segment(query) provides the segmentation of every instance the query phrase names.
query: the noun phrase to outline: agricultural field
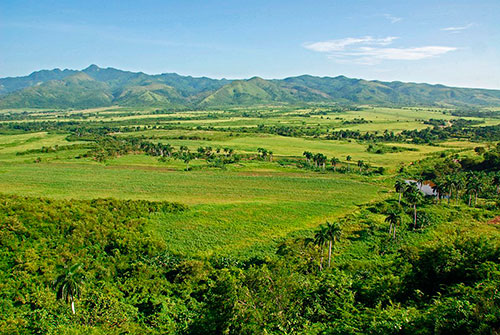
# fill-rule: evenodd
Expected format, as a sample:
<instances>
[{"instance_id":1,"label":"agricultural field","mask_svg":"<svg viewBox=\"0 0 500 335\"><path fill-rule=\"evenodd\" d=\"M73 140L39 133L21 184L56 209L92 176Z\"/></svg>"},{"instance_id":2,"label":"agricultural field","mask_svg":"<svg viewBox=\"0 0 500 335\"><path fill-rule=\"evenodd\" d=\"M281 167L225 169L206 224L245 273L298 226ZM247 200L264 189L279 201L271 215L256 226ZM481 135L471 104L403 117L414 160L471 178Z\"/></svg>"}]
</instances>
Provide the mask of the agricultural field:
<instances>
[{"instance_id":1,"label":"agricultural field","mask_svg":"<svg viewBox=\"0 0 500 335\"><path fill-rule=\"evenodd\" d=\"M151 109L104 108L61 112L49 111L2 111L0 115L24 115L24 119L13 122L25 123L59 121L62 125L58 131L19 132L14 130L0 136L0 187L2 193L65 199L115 198L178 202L189 206L189 211L181 215L151 215L148 228L167 242L169 252L198 255L265 253L281 240L295 234L303 234L328 219L333 219L355 210L359 205L386 198L391 190L391 175L398 169L429 156L443 152L466 152L481 144L454 140L442 141L433 145L387 142L382 146L398 148L397 152L379 153L366 151L369 143L353 139L329 140L321 134L313 136L281 136L276 134L241 131L256 128L260 125L314 127L327 131L348 129L379 134L385 129L394 132L411 129L421 130L430 126L422 121L429 119L452 120L456 118L439 110L401 109L362 107L355 111L330 112L328 108L266 108L238 109L230 111L202 111L165 113ZM98 163L94 157L82 157L89 149L84 146L90 142L66 139L70 133L64 130L64 123L77 121L88 126L111 124L119 130L112 133L118 138L144 138L148 141L196 152L198 147L229 148L246 157L238 162L221 167L212 167L203 159L192 159L187 172L185 162L176 158L160 161L157 157L133 152L108 158ZM358 171L357 161L363 161L367 166L384 168L385 174L370 175L306 169L297 166L306 151L323 153L328 159L338 157L340 167ZM255 158L260 147L272 152L272 160ZM40 152L42 148L61 148L74 146L66 150ZM345 124L360 119L367 120L360 124ZM231 113L244 115L235 118ZM170 129L161 129L166 124Z\"/></svg>"},{"instance_id":2,"label":"agricultural field","mask_svg":"<svg viewBox=\"0 0 500 335\"><path fill-rule=\"evenodd\" d=\"M28 333L48 333L143 334L257 334L263 329L270 334L324 334L323 329L340 329L338 334L374 333L389 334L399 328L411 335L431 325L440 331L458 324L466 330L494 328L499 304L490 298L498 287L500 180L500 118L454 115L454 110L421 108L267 106L210 110L166 110L150 108L111 107L80 110L0 110L0 245L0 281L2 285L0 328L9 334L25 328ZM73 294L66 302L58 291L70 275L78 278L79 295ZM437 193L424 197L420 190L425 183Z\"/></svg>"}]
</instances>

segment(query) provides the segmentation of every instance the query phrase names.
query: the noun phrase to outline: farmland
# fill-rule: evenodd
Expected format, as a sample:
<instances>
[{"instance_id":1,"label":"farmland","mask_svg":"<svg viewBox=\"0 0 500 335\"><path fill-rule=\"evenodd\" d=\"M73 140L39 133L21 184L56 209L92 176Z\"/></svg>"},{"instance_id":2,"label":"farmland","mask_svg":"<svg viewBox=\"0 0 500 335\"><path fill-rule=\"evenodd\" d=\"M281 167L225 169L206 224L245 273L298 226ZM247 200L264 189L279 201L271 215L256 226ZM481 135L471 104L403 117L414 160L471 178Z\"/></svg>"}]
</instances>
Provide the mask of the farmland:
<instances>
[{"instance_id":1,"label":"farmland","mask_svg":"<svg viewBox=\"0 0 500 335\"><path fill-rule=\"evenodd\" d=\"M271 334L292 333L323 334L322 327L340 329L338 334L371 333L373 329L387 333L402 326L409 335L432 324L439 329L450 328L439 320L463 320L463 315L452 306L465 298L471 309L484 312L467 316L467 329L493 327L498 304L487 300L499 284L493 268L498 265L498 171L500 153L498 117L456 116L453 109L413 107L397 108L362 106L276 106L183 111L151 108L112 107L77 110L0 110L0 208L2 257L0 271L4 293L1 300L5 310L0 327L13 334L19 329L41 333L120 333L185 334L224 333L259 333L262 328ZM54 292L55 274L74 272L83 277L75 314ZM403 180L430 181L440 193L424 199L415 185ZM329 321L318 321L318 315L328 315ZM333 252L326 252L329 240Z\"/></svg>"},{"instance_id":2,"label":"farmland","mask_svg":"<svg viewBox=\"0 0 500 335\"><path fill-rule=\"evenodd\" d=\"M199 255L266 252L268 247L292 234L303 234L326 220L344 215L364 203L384 199L390 189L390 175L368 176L299 169L295 164L284 164L289 159L302 160L303 151L320 152L329 157L338 157L343 164L349 164L345 157L352 156L352 169L357 169L355 162L361 160L371 165L383 167L392 173L398 168L436 152L470 150L476 143L449 141L433 146L402 143L388 144L412 150L381 154L367 152L367 144L353 140L332 141L319 137L288 137L270 134L261 134L238 132L242 128L255 128L259 124L317 126L335 129L351 128L366 132L377 132L384 128L395 132L405 129L421 129L427 127L422 121L424 117L454 119L440 111L426 111L407 109L370 108L362 111L348 111L327 116L300 117L312 111L307 109L250 111L246 113L265 113L267 118L226 117L227 112L219 111L220 118L212 119L213 111L170 114L152 114L151 110L129 111L136 116L114 117L122 109L69 111L67 115L97 115L85 120L83 124L116 123L129 125L131 120L139 127L138 131L116 133L121 137L142 137L177 147L185 146L193 152L199 147L232 148L235 152L252 156L261 147L273 152L273 162L249 159L221 168L210 168L205 160L192 160L189 171L185 171L185 164L173 158L162 163L156 158L142 154L130 154L97 162L90 157L76 159L89 149L78 149L41 153L28 151L48 147L62 147L85 142L68 142L63 131L0 135L0 189L5 193L65 199L115 198L178 202L190 206L188 213L181 215L151 216L149 228L166 240L169 252ZM43 121L55 120L54 113L31 112L34 122L42 122L36 118L43 114ZM179 118L176 128L167 130L150 128L172 123L171 117ZM370 123L346 125L341 122L362 118ZM234 131L217 131L218 127L236 127ZM210 130L198 130L199 125L211 127ZM154 127L148 120L155 118Z\"/></svg>"}]
</instances>

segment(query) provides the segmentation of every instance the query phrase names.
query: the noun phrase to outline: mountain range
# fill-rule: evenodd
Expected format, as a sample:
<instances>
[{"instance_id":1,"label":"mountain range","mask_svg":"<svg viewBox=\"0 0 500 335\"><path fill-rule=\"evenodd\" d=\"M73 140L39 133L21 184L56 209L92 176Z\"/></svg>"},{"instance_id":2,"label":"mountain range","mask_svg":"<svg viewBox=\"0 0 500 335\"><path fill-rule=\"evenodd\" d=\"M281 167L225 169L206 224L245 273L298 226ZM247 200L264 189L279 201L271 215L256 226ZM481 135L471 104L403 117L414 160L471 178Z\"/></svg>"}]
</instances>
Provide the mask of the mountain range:
<instances>
[{"instance_id":1,"label":"mountain range","mask_svg":"<svg viewBox=\"0 0 500 335\"><path fill-rule=\"evenodd\" d=\"M96 65L92 65L82 70L43 70L34 72L28 76L0 78L0 108L90 108L116 105L125 106L148 106L186 108L210 108L232 106L246 106L272 104L336 103L347 104L361 104L395 106L412 106L416 105L437 106L500 106L500 90L447 87L442 85L373 81L343 77L317 77L308 75L268 80L257 77L241 80L215 79L200 77L183 76L173 73L150 75L140 72L125 71L113 68L101 68Z\"/></svg>"}]
</instances>

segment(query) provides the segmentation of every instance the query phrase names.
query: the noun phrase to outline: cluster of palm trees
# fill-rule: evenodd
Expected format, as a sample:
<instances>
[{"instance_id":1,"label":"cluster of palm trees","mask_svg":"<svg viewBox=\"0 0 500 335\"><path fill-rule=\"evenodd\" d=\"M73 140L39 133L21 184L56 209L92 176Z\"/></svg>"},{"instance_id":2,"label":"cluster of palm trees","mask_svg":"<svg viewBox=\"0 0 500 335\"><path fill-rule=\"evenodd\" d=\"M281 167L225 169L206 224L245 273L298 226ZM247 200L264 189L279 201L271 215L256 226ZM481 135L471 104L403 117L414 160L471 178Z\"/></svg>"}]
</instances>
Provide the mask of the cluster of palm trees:
<instances>
[{"instance_id":1,"label":"cluster of palm trees","mask_svg":"<svg viewBox=\"0 0 500 335\"><path fill-rule=\"evenodd\" d=\"M416 182L411 182L413 181L408 182L401 180L396 180L394 187L396 191L399 195L398 203L401 204L401 198L404 197L407 201L409 205L413 207L413 217L414 229L417 225L417 205L422 202L423 198L423 194L421 188L423 183L422 179Z\"/></svg>"},{"instance_id":2,"label":"cluster of palm trees","mask_svg":"<svg viewBox=\"0 0 500 335\"><path fill-rule=\"evenodd\" d=\"M262 158L264 160L268 159L271 163L273 159L273 151L268 150L264 148L257 148L257 152L259 153L260 158Z\"/></svg>"},{"instance_id":3,"label":"cluster of palm trees","mask_svg":"<svg viewBox=\"0 0 500 335\"><path fill-rule=\"evenodd\" d=\"M319 247L321 251L320 270L323 268L323 252L326 245L328 252L328 267L331 267L332 252L335 245L340 239L342 234L342 230L339 223L331 223L327 221L327 222L319 227L315 234L313 238L306 238L304 242L306 246L312 244Z\"/></svg>"},{"instance_id":4,"label":"cluster of palm trees","mask_svg":"<svg viewBox=\"0 0 500 335\"><path fill-rule=\"evenodd\" d=\"M328 159L324 154L320 153L313 153L309 151L303 151L303 155L306 159L307 164L316 168L321 168L325 170ZM332 157L329 161L335 172L337 167L342 161L336 157ZM370 167L366 164L365 164L363 160L358 160L357 164L361 173L362 169ZM346 159L347 170L350 171L350 166L349 162L352 161L352 157L347 154Z\"/></svg>"},{"instance_id":5,"label":"cluster of palm trees","mask_svg":"<svg viewBox=\"0 0 500 335\"><path fill-rule=\"evenodd\" d=\"M223 148L218 147L214 149L210 146L204 147L200 146L197 150L198 156L197 158L213 158L217 154L223 154L227 157L231 157L234 153L234 149L230 148L227 147Z\"/></svg>"},{"instance_id":6,"label":"cluster of palm trees","mask_svg":"<svg viewBox=\"0 0 500 335\"><path fill-rule=\"evenodd\" d=\"M433 188L437 202L440 203L444 197L446 199L448 204L454 202L458 204L462 198L470 206L476 206L479 195L488 188L489 185L493 186L497 195L500 194L500 172L489 176L483 172L458 172L456 173L436 178L433 182ZM422 178L420 176L417 181L420 183Z\"/></svg>"},{"instance_id":7,"label":"cluster of palm trees","mask_svg":"<svg viewBox=\"0 0 500 335\"><path fill-rule=\"evenodd\" d=\"M308 151L304 151L303 156L305 156L306 160L309 165L313 164L312 165L316 168L322 167L323 171L324 170L326 166L327 158L324 154L320 153L313 154L313 153Z\"/></svg>"},{"instance_id":8,"label":"cluster of palm trees","mask_svg":"<svg viewBox=\"0 0 500 335\"><path fill-rule=\"evenodd\" d=\"M149 145L150 150L143 150L148 154L155 156L160 156L160 159L170 158L171 157L183 161L186 165L186 170L189 170L189 163L195 159L205 159L209 162L212 162L222 157L222 161L224 164L236 161L240 158L236 155L234 149L230 148L212 148L211 146L203 147L198 147L196 152L191 152L187 146L181 145L176 152L175 148L168 144L164 145L159 143L158 145Z\"/></svg>"},{"instance_id":9,"label":"cluster of palm trees","mask_svg":"<svg viewBox=\"0 0 500 335\"><path fill-rule=\"evenodd\" d=\"M439 178L434 181L437 201L440 202L443 197L447 197L448 204L454 200L457 204L461 196L468 196L468 205L472 206L472 199L474 199L474 206L477 205L478 194L483 190L487 176L482 172L474 173L470 172L468 173L458 173L441 178ZM498 182L500 183L496 175L493 179L493 183Z\"/></svg>"},{"instance_id":10,"label":"cluster of palm trees","mask_svg":"<svg viewBox=\"0 0 500 335\"><path fill-rule=\"evenodd\" d=\"M108 136L102 136L95 139L97 147L84 154L84 157L92 156L96 160L100 162L104 161L110 157L114 157L131 153L144 153L147 155L158 157L162 160L169 158L174 158L183 161L186 165L186 169L189 169L189 162L194 159L206 159L209 161L219 158L225 158L223 162L228 163L237 160L234 149L226 147L225 148L199 147L196 152L191 152L187 146L182 145L176 150L171 144L156 143L133 137L128 138ZM265 150L264 156L272 158L272 152Z\"/></svg>"},{"instance_id":11,"label":"cluster of palm trees","mask_svg":"<svg viewBox=\"0 0 500 335\"><path fill-rule=\"evenodd\" d=\"M500 172L489 176L483 172L459 172L454 174L439 178L433 181L432 188L437 202L440 203L443 198L447 198L448 205L452 202L458 203L462 198L470 206L476 206L479 194L484 191L488 184L494 187L495 193L500 197ZM423 199L423 193L421 190L424 183L424 178L420 176L414 181L405 181L400 179L396 180L394 186L395 190L398 194L398 203L401 204L402 198L406 199L407 203L413 207L413 216L414 228L417 224L417 205L421 203ZM393 228L396 219L394 213L389 213L386 221L391 223L390 231L395 235Z\"/></svg>"}]
</instances>

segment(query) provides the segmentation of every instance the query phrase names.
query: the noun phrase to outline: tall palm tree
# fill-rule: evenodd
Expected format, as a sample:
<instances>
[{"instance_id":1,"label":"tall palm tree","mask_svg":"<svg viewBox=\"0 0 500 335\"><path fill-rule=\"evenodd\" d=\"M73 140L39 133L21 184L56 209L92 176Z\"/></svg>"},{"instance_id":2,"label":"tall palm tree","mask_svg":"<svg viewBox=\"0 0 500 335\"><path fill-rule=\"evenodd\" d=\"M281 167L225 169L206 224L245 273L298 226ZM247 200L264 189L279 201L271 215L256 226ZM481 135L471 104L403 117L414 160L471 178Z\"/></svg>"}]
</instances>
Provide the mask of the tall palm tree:
<instances>
[{"instance_id":1,"label":"tall palm tree","mask_svg":"<svg viewBox=\"0 0 500 335\"><path fill-rule=\"evenodd\" d=\"M401 202L401 198L404 191L407 185L406 182L400 179L399 179L395 181L394 187L396 192L399 193L399 197L398 201L399 205Z\"/></svg>"},{"instance_id":2,"label":"tall palm tree","mask_svg":"<svg viewBox=\"0 0 500 335\"><path fill-rule=\"evenodd\" d=\"M420 190L418 188L415 183L410 183L412 184L409 184L406 190L404 195L407 200L412 204L414 211L414 228L416 228L417 222L417 204L421 202L422 200L422 194Z\"/></svg>"},{"instance_id":3,"label":"tall palm tree","mask_svg":"<svg viewBox=\"0 0 500 335\"><path fill-rule=\"evenodd\" d=\"M437 180L433 183L435 184L433 188L433 189L436 193L436 197L438 204L439 202L440 204L442 195L445 191L444 185L442 181L441 180Z\"/></svg>"},{"instance_id":4,"label":"tall palm tree","mask_svg":"<svg viewBox=\"0 0 500 335\"><path fill-rule=\"evenodd\" d=\"M325 167L325 164L327 160L327 158L324 154L320 153L318 153L314 155L313 158L316 167L322 167L324 171Z\"/></svg>"},{"instance_id":5,"label":"tall palm tree","mask_svg":"<svg viewBox=\"0 0 500 335\"><path fill-rule=\"evenodd\" d=\"M453 177L454 182L455 186L455 201L458 205L459 202L459 199L460 193L465 186L465 180L462 174L455 174Z\"/></svg>"},{"instance_id":6,"label":"tall palm tree","mask_svg":"<svg viewBox=\"0 0 500 335\"><path fill-rule=\"evenodd\" d=\"M465 191L468 196L468 206L471 206L472 196L472 195L474 192L474 185L473 181L468 180L466 183L465 190Z\"/></svg>"},{"instance_id":7,"label":"tall palm tree","mask_svg":"<svg viewBox=\"0 0 500 335\"><path fill-rule=\"evenodd\" d=\"M332 248L340 238L342 233L342 231L341 227L339 223L333 223L333 224L327 221L326 224L323 229L324 229L328 242L328 267L332 266L331 265L332 252Z\"/></svg>"},{"instance_id":8,"label":"tall palm tree","mask_svg":"<svg viewBox=\"0 0 500 335\"><path fill-rule=\"evenodd\" d=\"M312 159L313 155L312 153L308 151L304 151L303 154L303 156L305 156L307 163L310 164L310 160Z\"/></svg>"},{"instance_id":9,"label":"tall palm tree","mask_svg":"<svg viewBox=\"0 0 500 335\"><path fill-rule=\"evenodd\" d=\"M340 160L338 158L334 157L332 158L331 158L330 162L333 167L334 171L336 171L336 167L340 162Z\"/></svg>"},{"instance_id":10,"label":"tall palm tree","mask_svg":"<svg viewBox=\"0 0 500 335\"><path fill-rule=\"evenodd\" d=\"M364 161L362 160L358 160L357 164L359 168L359 172L361 172L364 165Z\"/></svg>"},{"instance_id":11,"label":"tall palm tree","mask_svg":"<svg viewBox=\"0 0 500 335\"><path fill-rule=\"evenodd\" d=\"M481 189L482 191L482 186L481 175L471 172L467 174L466 179L466 185L465 183L466 192L469 196L468 205L471 206L472 200L472 196L474 195L475 200L474 202L476 206L477 202L478 193Z\"/></svg>"},{"instance_id":12,"label":"tall palm tree","mask_svg":"<svg viewBox=\"0 0 500 335\"><path fill-rule=\"evenodd\" d=\"M401 216L399 212L395 211L390 211L385 219L385 222L387 222L390 224L389 231L389 235L390 237L392 232L392 238L395 239L396 235L396 230L397 224L401 222Z\"/></svg>"},{"instance_id":13,"label":"tall palm tree","mask_svg":"<svg viewBox=\"0 0 500 335\"><path fill-rule=\"evenodd\" d=\"M454 178L450 177L452 176L447 176L446 178L443 186L445 187L448 192L448 203L449 205L452 196L452 192L455 186L455 183Z\"/></svg>"},{"instance_id":14,"label":"tall palm tree","mask_svg":"<svg viewBox=\"0 0 500 335\"><path fill-rule=\"evenodd\" d=\"M79 298L81 291L81 286L85 278L82 271L82 265L77 263L68 268L64 269L66 270L54 280L54 285L57 290L57 295L59 299L63 299L67 303L71 305L71 309L73 314L75 314L75 298Z\"/></svg>"},{"instance_id":15,"label":"tall palm tree","mask_svg":"<svg viewBox=\"0 0 500 335\"><path fill-rule=\"evenodd\" d=\"M326 245L328 237L326 231L323 227L324 226L320 226L318 230L316 232L313 239L312 240L313 244L318 246L319 247L321 251L321 255L323 254L323 247ZM323 267L323 256L321 256L320 262L320 271ZM307 239L306 239L306 244L311 240Z\"/></svg>"},{"instance_id":16,"label":"tall palm tree","mask_svg":"<svg viewBox=\"0 0 500 335\"><path fill-rule=\"evenodd\" d=\"M168 157L170 157L171 156L174 149L170 144L168 144L166 145L164 150Z\"/></svg>"},{"instance_id":17,"label":"tall palm tree","mask_svg":"<svg viewBox=\"0 0 500 335\"><path fill-rule=\"evenodd\" d=\"M190 170L189 169L189 164L193 157L192 157L191 153L187 152L183 154L182 158L183 162L186 164L186 171Z\"/></svg>"},{"instance_id":18,"label":"tall palm tree","mask_svg":"<svg viewBox=\"0 0 500 335\"><path fill-rule=\"evenodd\" d=\"M266 159L268 154L268 150L264 148L261 148L262 159L264 160Z\"/></svg>"}]
</instances>

